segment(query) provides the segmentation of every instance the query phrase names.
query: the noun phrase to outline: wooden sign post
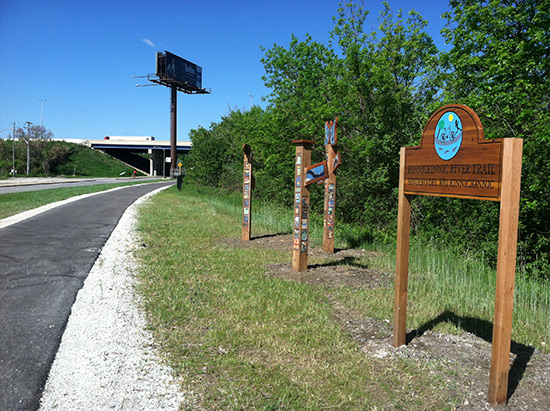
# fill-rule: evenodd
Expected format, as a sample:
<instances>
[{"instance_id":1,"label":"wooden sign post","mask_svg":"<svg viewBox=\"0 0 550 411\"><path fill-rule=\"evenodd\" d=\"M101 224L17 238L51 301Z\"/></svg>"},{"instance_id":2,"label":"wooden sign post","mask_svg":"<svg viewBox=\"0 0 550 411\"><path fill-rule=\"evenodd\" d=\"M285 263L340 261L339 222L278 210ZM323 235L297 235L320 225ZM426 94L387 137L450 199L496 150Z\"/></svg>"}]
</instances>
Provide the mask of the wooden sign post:
<instances>
[{"instance_id":1,"label":"wooden sign post","mask_svg":"<svg viewBox=\"0 0 550 411\"><path fill-rule=\"evenodd\" d=\"M309 230L309 213L310 199L309 190L306 185L306 168L310 166L311 162L311 152L315 141L305 140L296 140L292 143L296 145L295 170L294 211L293 234L294 232L293 253L293 259L292 266L293 270L298 272L307 270Z\"/></svg>"},{"instance_id":2,"label":"wooden sign post","mask_svg":"<svg viewBox=\"0 0 550 411\"><path fill-rule=\"evenodd\" d=\"M254 177L252 173L252 157L250 145L244 143L243 148L244 155L243 178L243 208L242 231L242 241L250 241L251 225L251 194L254 187Z\"/></svg>"},{"instance_id":3,"label":"wooden sign post","mask_svg":"<svg viewBox=\"0 0 550 411\"><path fill-rule=\"evenodd\" d=\"M505 139L485 140L482 124L475 112L465 105L446 105L433 114L423 131L420 146L401 148L398 217L393 346L406 344L406 321L411 199L413 195L445 196L458 198L500 201L500 215L497 272L491 366L488 399L490 404L501 404L506 402L508 381L517 247L522 151L523 139Z\"/></svg>"},{"instance_id":4,"label":"wooden sign post","mask_svg":"<svg viewBox=\"0 0 550 411\"><path fill-rule=\"evenodd\" d=\"M336 186L336 177L335 172L341 162L340 152L336 152L337 136L337 125L338 117L333 121L329 122L325 122L325 140L324 144L326 149L328 176L324 183L325 188L324 199L324 220L323 243L323 251L334 253L334 226L335 208Z\"/></svg>"}]
</instances>

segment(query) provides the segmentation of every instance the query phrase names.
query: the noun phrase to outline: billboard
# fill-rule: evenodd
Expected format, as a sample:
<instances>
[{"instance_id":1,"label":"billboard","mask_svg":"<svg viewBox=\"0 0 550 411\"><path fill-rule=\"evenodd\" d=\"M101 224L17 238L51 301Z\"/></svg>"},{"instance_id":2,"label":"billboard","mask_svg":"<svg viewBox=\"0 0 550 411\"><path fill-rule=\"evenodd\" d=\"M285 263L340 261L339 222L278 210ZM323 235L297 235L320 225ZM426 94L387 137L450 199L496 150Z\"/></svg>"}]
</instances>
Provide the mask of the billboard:
<instances>
[{"instance_id":1,"label":"billboard","mask_svg":"<svg viewBox=\"0 0 550 411\"><path fill-rule=\"evenodd\" d=\"M169 52L165 51L166 52L157 52L156 74L161 80L174 82L177 85L183 86L192 90L198 90L202 89L202 67L199 66Z\"/></svg>"}]
</instances>

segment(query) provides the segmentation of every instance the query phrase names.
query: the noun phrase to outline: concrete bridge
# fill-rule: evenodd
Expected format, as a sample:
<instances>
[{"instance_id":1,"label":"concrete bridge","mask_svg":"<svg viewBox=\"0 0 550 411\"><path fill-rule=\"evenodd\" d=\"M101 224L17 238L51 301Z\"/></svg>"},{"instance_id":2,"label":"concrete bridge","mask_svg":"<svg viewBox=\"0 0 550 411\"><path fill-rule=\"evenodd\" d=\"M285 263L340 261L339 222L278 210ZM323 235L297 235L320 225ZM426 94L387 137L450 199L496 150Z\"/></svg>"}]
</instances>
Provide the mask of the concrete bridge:
<instances>
[{"instance_id":1,"label":"concrete bridge","mask_svg":"<svg viewBox=\"0 0 550 411\"><path fill-rule=\"evenodd\" d=\"M76 139L65 139L64 141L87 145L91 148L100 150L113 157L151 176L160 176L164 177L170 175L170 164L172 159L170 157L170 141L158 141L152 136L107 136L103 139L84 140ZM187 141L185 142L177 142L178 161L188 154L192 146L192 142Z\"/></svg>"}]
</instances>

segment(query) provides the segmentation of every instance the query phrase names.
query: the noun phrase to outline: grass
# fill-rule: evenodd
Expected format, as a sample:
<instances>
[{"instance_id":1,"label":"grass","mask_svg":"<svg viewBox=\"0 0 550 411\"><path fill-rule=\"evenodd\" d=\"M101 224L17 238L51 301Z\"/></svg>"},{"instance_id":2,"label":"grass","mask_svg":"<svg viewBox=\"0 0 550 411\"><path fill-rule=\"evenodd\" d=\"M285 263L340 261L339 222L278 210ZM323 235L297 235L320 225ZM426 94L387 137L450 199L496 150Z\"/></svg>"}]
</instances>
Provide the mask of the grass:
<instances>
[{"instance_id":1,"label":"grass","mask_svg":"<svg viewBox=\"0 0 550 411\"><path fill-rule=\"evenodd\" d=\"M465 330L491 339L496 285L496 270L487 266L482 259L478 260L468 255L460 255L448 249L438 249L432 245L413 242L411 246L410 265L409 298L413 303L413 308L409 313L409 326L415 328L420 327L428 321L435 318L443 311L454 314L454 320L438 325L437 329L448 332L460 332ZM520 270L516 276L512 337L514 341L534 346L545 352L550 352L548 345L550 340L550 290L546 283L528 278ZM395 252L384 254L380 265L394 270L394 260Z\"/></svg>"},{"instance_id":2,"label":"grass","mask_svg":"<svg viewBox=\"0 0 550 411\"><path fill-rule=\"evenodd\" d=\"M143 209L139 228L144 246L139 252L142 265L140 290L152 330L170 364L182 379L187 390L192 391L203 409L374 409L451 409L459 400L441 377L431 372L437 364L421 364L402 359L392 361L366 357L336 319L334 304L359 316L391 320L393 315L393 285L371 289L335 288L327 295L328 289L264 276L264 264L290 262L290 253L273 250L228 248L218 241L224 237L240 238L241 197L211 189L186 187L180 192L173 187L154 197ZM490 339L494 302L495 272L482 261L416 242L411 242L408 320L409 328L433 327L440 331L456 333L467 331ZM513 340L549 352L550 330L550 292L545 284L527 279L519 272L516 282ZM0 219L7 209L13 213L80 194L112 188L117 184L0 195ZM395 250L387 246L374 247L369 230L338 226L337 246L357 245L379 251L360 261L362 266L394 272ZM253 234L291 233L292 211L261 202L254 202ZM322 221L312 218L314 241L319 242Z\"/></svg>"},{"instance_id":3,"label":"grass","mask_svg":"<svg viewBox=\"0 0 550 411\"><path fill-rule=\"evenodd\" d=\"M411 240L409 264L409 302L407 328L419 328L439 317L443 313L450 313L449 320L436 323L435 329L442 332L459 333L466 331L491 339L496 281L496 270L488 266L483 259L479 260L472 256L460 254L448 248L442 249L413 239ZM544 352L550 352L550 287L543 281L530 279L519 270L516 277L512 339L517 342L534 346ZM339 225L336 234L336 246L342 248L354 247L377 251L376 256L360 263L374 269L395 272L395 246L373 244L373 236L365 229ZM353 290L343 288L338 291L339 300L349 302L360 315L381 319L393 319L393 298L393 289ZM254 204L253 223L271 233L291 233L292 210L279 209L268 203ZM196 194L222 212L241 218L241 196L228 194L220 195L219 191L205 188L195 188ZM318 245L322 243L322 218L313 215L311 231L313 243Z\"/></svg>"},{"instance_id":4,"label":"grass","mask_svg":"<svg viewBox=\"0 0 550 411\"><path fill-rule=\"evenodd\" d=\"M290 253L275 250L230 248L220 243L220 239L241 236L235 198L223 199L204 189L185 188L180 192L172 188L159 194L142 209L139 227L141 239L146 246L137 253L141 261L140 286L151 329L164 351L170 364L183 380L186 389L194 391L203 409L291 409L308 410L331 409L450 409L455 401L442 379L425 371L425 367L405 360L386 361L366 357L335 317L335 309L327 297L325 288L264 276L264 265L270 263L289 262ZM260 225L262 207L257 206L254 222L255 235L267 234L272 230ZM291 218L285 223L276 223L278 232L291 222ZM391 306L391 297L385 304Z\"/></svg>"},{"instance_id":5,"label":"grass","mask_svg":"<svg viewBox=\"0 0 550 411\"><path fill-rule=\"evenodd\" d=\"M130 177L135 169L110 156L102 152L79 144L59 142L61 144L65 144L72 148L72 152L66 163L58 167L57 174L72 175L76 170L76 177L88 176L99 177L118 177L122 172L126 176ZM138 175L144 175L144 174L138 171Z\"/></svg>"},{"instance_id":6,"label":"grass","mask_svg":"<svg viewBox=\"0 0 550 411\"><path fill-rule=\"evenodd\" d=\"M135 184L140 184L140 182L130 182L132 183L109 184L102 184L90 186L83 186L52 189L47 189L38 191L4 194L0 194L0 219L4 218L51 203L67 199L78 195L98 192L113 188Z\"/></svg>"}]
</instances>

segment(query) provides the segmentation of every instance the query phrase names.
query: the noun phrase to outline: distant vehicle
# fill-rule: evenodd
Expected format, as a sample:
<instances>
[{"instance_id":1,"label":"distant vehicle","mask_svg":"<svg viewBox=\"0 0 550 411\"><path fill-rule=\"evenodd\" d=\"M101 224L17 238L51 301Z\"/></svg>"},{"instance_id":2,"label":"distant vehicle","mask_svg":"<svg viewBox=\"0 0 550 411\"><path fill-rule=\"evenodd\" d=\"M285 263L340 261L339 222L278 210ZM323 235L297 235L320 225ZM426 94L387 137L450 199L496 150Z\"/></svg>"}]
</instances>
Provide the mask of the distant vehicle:
<instances>
[{"instance_id":1,"label":"distant vehicle","mask_svg":"<svg viewBox=\"0 0 550 411\"><path fill-rule=\"evenodd\" d=\"M106 136L105 135L104 140L127 141L154 141L156 137L152 136Z\"/></svg>"}]
</instances>

